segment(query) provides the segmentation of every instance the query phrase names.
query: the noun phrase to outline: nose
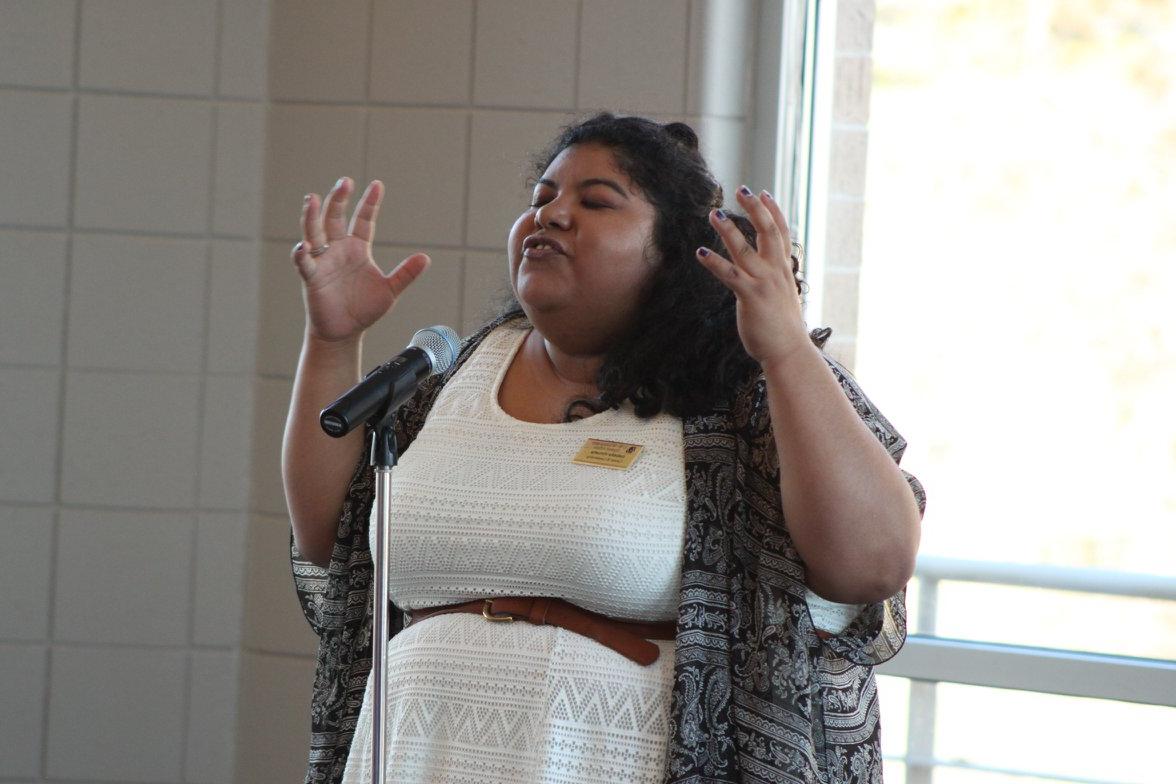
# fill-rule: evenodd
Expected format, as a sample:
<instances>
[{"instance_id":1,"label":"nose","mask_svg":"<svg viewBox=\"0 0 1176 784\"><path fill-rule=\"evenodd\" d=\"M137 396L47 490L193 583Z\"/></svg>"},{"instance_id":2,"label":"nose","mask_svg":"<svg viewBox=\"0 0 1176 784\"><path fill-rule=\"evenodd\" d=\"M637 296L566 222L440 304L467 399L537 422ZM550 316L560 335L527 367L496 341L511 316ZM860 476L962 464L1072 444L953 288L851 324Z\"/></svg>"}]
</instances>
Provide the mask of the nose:
<instances>
[{"instance_id":1,"label":"nose","mask_svg":"<svg viewBox=\"0 0 1176 784\"><path fill-rule=\"evenodd\" d=\"M567 229L570 218L563 199L555 198L536 209L535 215L535 222L539 228L552 228Z\"/></svg>"}]
</instances>

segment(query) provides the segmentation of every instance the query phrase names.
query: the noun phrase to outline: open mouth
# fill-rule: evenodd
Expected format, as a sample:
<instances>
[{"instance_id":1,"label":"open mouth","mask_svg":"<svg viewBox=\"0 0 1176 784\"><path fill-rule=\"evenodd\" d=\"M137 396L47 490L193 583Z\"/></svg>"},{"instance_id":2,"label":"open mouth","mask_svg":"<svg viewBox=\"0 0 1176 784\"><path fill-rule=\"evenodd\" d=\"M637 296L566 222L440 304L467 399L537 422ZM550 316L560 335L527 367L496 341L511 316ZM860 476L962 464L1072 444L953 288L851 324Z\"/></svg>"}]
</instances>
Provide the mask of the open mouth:
<instances>
[{"instance_id":1,"label":"open mouth","mask_svg":"<svg viewBox=\"0 0 1176 784\"><path fill-rule=\"evenodd\" d=\"M567 255L565 250L561 243L551 238L537 235L529 235L523 243L523 256L527 258L544 258L559 255Z\"/></svg>"}]
</instances>

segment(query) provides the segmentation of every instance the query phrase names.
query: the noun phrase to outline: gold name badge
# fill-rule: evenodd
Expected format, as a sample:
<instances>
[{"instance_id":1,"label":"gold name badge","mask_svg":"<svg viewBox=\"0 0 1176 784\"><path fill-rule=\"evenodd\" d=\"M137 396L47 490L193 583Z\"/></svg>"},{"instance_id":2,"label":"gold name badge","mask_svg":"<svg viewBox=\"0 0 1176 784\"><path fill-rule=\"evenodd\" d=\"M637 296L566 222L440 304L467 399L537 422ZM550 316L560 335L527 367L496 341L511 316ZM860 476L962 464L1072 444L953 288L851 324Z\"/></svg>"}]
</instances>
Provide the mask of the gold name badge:
<instances>
[{"instance_id":1,"label":"gold name badge","mask_svg":"<svg viewBox=\"0 0 1176 784\"><path fill-rule=\"evenodd\" d=\"M633 465L643 450L643 446L634 444L589 438L574 457L572 462L578 464L602 467L618 470L627 470Z\"/></svg>"}]
</instances>

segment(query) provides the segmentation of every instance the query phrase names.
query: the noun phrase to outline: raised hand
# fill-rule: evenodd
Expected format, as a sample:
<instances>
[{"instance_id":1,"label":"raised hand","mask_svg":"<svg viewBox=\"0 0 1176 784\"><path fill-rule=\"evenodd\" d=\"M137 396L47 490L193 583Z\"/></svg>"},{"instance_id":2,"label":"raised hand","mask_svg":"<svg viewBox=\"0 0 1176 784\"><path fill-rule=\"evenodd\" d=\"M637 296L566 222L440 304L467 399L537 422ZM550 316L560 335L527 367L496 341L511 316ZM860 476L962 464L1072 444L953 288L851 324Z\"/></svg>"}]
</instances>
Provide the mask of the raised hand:
<instances>
[{"instance_id":1,"label":"raised hand","mask_svg":"<svg viewBox=\"0 0 1176 784\"><path fill-rule=\"evenodd\" d=\"M349 177L341 177L322 204L317 194L311 193L305 196L301 216L302 240L293 247L291 257L303 281L308 334L318 340L333 342L356 339L390 309L405 290L429 264L429 257L422 253L410 255L388 274L383 273L373 259L371 251L376 219L384 191L383 184L376 179L368 185L359 200L349 226L345 216L348 198L353 186Z\"/></svg>"},{"instance_id":2,"label":"raised hand","mask_svg":"<svg viewBox=\"0 0 1176 784\"><path fill-rule=\"evenodd\" d=\"M809 345L791 260L791 236L782 210L766 190L757 196L744 186L737 191L737 200L756 230L756 246L752 246L729 217L721 210L713 210L709 219L726 246L730 260L706 248L698 248L698 260L736 295L738 330L745 349L751 357L765 365L784 357L797 347Z\"/></svg>"}]
</instances>

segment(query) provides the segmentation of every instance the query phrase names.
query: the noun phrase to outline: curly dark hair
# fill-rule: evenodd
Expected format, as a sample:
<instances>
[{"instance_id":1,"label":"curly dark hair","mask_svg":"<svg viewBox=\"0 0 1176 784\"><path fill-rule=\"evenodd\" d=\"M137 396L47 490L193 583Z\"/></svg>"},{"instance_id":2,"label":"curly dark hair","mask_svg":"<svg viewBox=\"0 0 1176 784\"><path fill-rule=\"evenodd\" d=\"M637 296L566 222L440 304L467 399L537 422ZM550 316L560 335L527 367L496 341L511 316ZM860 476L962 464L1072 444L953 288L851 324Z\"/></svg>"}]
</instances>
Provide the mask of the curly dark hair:
<instances>
[{"instance_id":1,"label":"curly dark hair","mask_svg":"<svg viewBox=\"0 0 1176 784\"><path fill-rule=\"evenodd\" d=\"M594 144L610 149L619 168L639 187L656 212L652 241L657 266L629 331L609 349L598 375L599 399L573 401L566 414L569 420L632 401L637 415L645 419L664 411L680 417L706 412L730 400L736 388L758 370L758 364L746 353L736 329L735 296L696 260L695 250L703 246L726 255L726 248L708 220L710 210L723 207L723 192L700 154L697 134L687 125L676 121L665 125L640 117L600 113L564 128L550 146L534 161L536 177L541 176L560 153L573 145ZM753 246L756 232L747 218L725 210ZM801 294L798 254L793 253L793 270ZM522 312L517 300L508 305L508 313Z\"/></svg>"}]
</instances>

